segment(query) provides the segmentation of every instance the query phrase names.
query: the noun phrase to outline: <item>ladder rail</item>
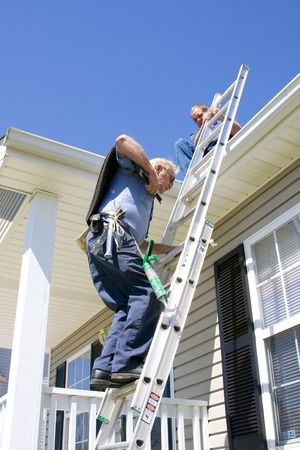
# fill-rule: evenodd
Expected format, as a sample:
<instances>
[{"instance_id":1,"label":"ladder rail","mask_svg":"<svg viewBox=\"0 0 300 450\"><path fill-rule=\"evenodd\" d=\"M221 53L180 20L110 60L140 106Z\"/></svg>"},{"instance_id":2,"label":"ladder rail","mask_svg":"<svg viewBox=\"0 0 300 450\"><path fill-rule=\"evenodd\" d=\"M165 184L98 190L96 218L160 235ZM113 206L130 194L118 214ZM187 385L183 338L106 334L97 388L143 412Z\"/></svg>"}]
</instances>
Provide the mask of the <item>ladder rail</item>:
<instances>
[{"instance_id":1,"label":"ladder rail","mask_svg":"<svg viewBox=\"0 0 300 450\"><path fill-rule=\"evenodd\" d=\"M192 273L192 267L196 267L201 269L204 259L199 263L198 258L205 252L206 253L212 231L212 223L205 223L203 219L193 221L184 249L181 254L171 284L167 308L162 313L159 320L148 354L137 388L132 401L132 407L138 412L142 409L143 398L147 398L147 393L150 389L149 385L146 381L151 380L151 372L157 373L161 359L164 353L170 334L174 328L176 334L180 333L180 338L187 313L187 308L189 308L197 284L196 275ZM189 299L189 303L177 301L182 298ZM195 237L198 233L199 237Z\"/></svg>"},{"instance_id":2,"label":"ladder rail","mask_svg":"<svg viewBox=\"0 0 300 450\"><path fill-rule=\"evenodd\" d=\"M171 292L168 302L167 310L162 313L162 317L153 339L141 378L138 383L138 387L133 398L132 407L141 411L135 430L133 442L129 448L133 450L140 447L147 437L148 430L151 430L155 416L156 406L153 413L149 415L148 405L153 394L159 404L180 338L190 306L204 260L208 244L207 239L202 239L203 258L199 260L200 245L197 249L197 231L199 227L204 232L205 219L225 151L231 129L230 122L234 120L235 115L246 78L248 67L242 66L239 72L237 82L233 84L232 94L212 159L208 175L205 180L189 230L185 246L178 263L171 286ZM192 256L192 265L190 266L187 259L189 251ZM164 344L156 345L164 335ZM169 307L171 311L171 318L166 317ZM176 283L180 284L176 288L176 294L173 290ZM145 384L145 379L150 379L149 383ZM165 317L169 323L164 323ZM192 251L196 242L196 249ZM178 303L178 299L185 300ZM189 295L184 296L189 291Z\"/></svg>"}]
</instances>

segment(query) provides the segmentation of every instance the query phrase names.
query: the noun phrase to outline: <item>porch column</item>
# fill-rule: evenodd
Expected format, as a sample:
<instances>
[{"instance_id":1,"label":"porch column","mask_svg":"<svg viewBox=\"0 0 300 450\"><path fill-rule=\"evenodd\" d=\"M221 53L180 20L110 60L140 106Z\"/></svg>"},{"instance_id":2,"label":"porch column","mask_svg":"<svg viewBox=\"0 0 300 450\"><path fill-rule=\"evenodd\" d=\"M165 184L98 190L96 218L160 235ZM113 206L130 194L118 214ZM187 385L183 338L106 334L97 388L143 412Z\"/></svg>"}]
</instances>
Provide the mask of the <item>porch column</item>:
<instances>
[{"instance_id":1,"label":"porch column","mask_svg":"<svg viewBox=\"0 0 300 450\"><path fill-rule=\"evenodd\" d=\"M2 449L18 450L22 449L31 450L37 450L38 440L43 371L47 326L50 285L56 219L57 199L54 195L41 192L36 192L29 206L24 251L22 261L13 341L8 389L8 396Z\"/></svg>"}]
</instances>

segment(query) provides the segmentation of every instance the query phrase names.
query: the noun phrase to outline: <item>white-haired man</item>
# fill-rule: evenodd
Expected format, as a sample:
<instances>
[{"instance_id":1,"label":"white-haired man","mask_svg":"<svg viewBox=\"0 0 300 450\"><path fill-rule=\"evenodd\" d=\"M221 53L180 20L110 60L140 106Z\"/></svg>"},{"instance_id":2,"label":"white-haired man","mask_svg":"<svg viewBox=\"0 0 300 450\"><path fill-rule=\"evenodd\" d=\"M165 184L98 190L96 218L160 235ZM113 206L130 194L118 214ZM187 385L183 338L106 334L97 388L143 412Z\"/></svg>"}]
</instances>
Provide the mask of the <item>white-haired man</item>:
<instances>
[{"instance_id":1,"label":"white-haired man","mask_svg":"<svg viewBox=\"0 0 300 450\"><path fill-rule=\"evenodd\" d=\"M109 387L116 387L139 378L144 360L150 346L162 305L158 302L142 267L142 259L139 248L144 249L152 214L154 199L172 187L177 171L176 166L170 161L160 158L149 160L140 144L129 136L121 135L116 140L115 146L104 163L87 217L90 231L87 237L87 250L89 266L93 282L99 295L109 309L114 310L114 318L100 357L95 360L91 375L91 389L100 390ZM162 244L156 244L153 250L157 253L164 253L171 248Z\"/></svg>"}]
</instances>

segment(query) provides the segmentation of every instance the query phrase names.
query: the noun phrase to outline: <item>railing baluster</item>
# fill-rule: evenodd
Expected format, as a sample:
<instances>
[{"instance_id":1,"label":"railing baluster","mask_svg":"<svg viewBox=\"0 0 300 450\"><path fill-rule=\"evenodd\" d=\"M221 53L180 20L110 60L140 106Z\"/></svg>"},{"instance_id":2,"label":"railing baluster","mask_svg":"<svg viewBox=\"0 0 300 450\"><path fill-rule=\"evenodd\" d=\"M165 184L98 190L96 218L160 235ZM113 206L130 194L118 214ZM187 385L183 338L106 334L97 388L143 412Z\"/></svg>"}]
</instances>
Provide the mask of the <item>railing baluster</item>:
<instances>
[{"instance_id":1,"label":"railing baluster","mask_svg":"<svg viewBox=\"0 0 300 450\"><path fill-rule=\"evenodd\" d=\"M207 407L201 407L201 429L203 440L203 444L204 450L208 448L209 448L209 441L208 424Z\"/></svg>"},{"instance_id":2,"label":"railing baluster","mask_svg":"<svg viewBox=\"0 0 300 450\"><path fill-rule=\"evenodd\" d=\"M161 403L160 409L161 413L161 450L169 450L168 427L168 409L166 404Z\"/></svg>"},{"instance_id":3,"label":"railing baluster","mask_svg":"<svg viewBox=\"0 0 300 450\"><path fill-rule=\"evenodd\" d=\"M195 406L194 405L193 410L192 426L193 432L193 438L194 450L201 450L202 448L201 440L200 425L200 411L199 407Z\"/></svg>"},{"instance_id":4,"label":"railing baluster","mask_svg":"<svg viewBox=\"0 0 300 450\"><path fill-rule=\"evenodd\" d=\"M185 439L184 420L184 415L183 408L180 404L177 409L178 413L177 412L178 422L178 429L177 433L178 441L178 450L185 450Z\"/></svg>"},{"instance_id":5,"label":"railing baluster","mask_svg":"<svg viewBox=\"0 0 300 450\"><path fill-rule=\"evenodd\" d=\"M97 402L95 398L91 398L90 401L89 420L89 450L93 450L94 448L94 444L96 436L96 422L97 406Z\"/></svg>"},{"instance_id":6,"label":"railing baluster","mask_svg":"<svg viewBox=\"0 0 300 450\"><path fill-rule=\"evenodd\" d=\"M57 402L57 397L54 393L51 397L50 408L49 420L48 429L48 446L49 450L54 450L55 446L55 436L56 422Z\"/></svg>"},{"instance_id":7,"label":"railing baluster","mask_svg":"<svg viewBox=\"0 0 300 450\"><path fill-rule=\"evenodd\" d=\"M68 450L75 450L76 434L76 429L77 409L77 401L75 396L72 396L71 399L70 415L69 426L69 435L68 446Z\"/></svg>"},{"instance_id":8,"label":"railing baluster","mask_svg":"<svg viewBox=\"0 0 300 450\"><path fill-rule=\"evenodd\" d=\"M126 402L126 439L127 441L130 440L130 439L133 434L134 427L133 420L133 411L130 407L130 402Z\"/></svg>"}]
</instances>

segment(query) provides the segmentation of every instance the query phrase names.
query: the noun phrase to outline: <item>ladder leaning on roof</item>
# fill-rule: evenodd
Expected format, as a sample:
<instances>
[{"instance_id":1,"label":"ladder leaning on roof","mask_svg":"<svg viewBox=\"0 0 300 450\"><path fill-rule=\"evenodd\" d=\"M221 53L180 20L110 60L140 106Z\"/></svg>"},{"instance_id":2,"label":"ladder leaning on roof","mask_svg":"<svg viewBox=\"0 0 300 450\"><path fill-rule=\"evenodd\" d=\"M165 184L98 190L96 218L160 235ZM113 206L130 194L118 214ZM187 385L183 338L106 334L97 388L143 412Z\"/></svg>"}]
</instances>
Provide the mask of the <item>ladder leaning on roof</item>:
<instances>
[{"instance_id":1,"label":"ladder leaning on roof","mask_svg":"<svg viewBox=\"0 0 300 450\"><path fill-rule=\"evenodd\" d=\"M146 447L177 349L195 291L208 246L211 240L213 225L206 217L228 141L248 72L248 67L242 64L235 82L222 94L217 94L213 101L212 106L220 106L220 111L209 121L204 124L200 137L164 234L163 243L171 244L178 229L189 221L190 223L185 241L176 250L169 253L161 261L165 267L171 262L175 255L181 252L176 268L169 287L167 304L160 317L139 381L122 387L118 389L107 389L106 394L98 412L97 417L102 423L100 431L96 439L94 448L99 450L120 449L138 450ZM112 443L112 439L116 425L126 398L133 394L131 408L139 414L133 434L125 442ZM205 174L201 174L201 161L203 150L213 139L217 139L214 150L210 152L207 158L209 164ZM208 137L206 131L221 117L225 118ZM188 208L194 199L196 206Z\"/></svg>"}]
</instances>

